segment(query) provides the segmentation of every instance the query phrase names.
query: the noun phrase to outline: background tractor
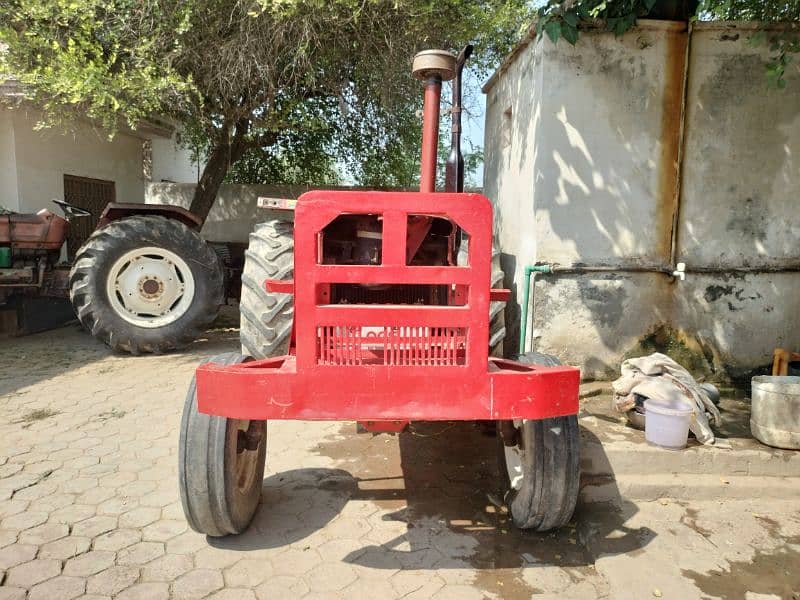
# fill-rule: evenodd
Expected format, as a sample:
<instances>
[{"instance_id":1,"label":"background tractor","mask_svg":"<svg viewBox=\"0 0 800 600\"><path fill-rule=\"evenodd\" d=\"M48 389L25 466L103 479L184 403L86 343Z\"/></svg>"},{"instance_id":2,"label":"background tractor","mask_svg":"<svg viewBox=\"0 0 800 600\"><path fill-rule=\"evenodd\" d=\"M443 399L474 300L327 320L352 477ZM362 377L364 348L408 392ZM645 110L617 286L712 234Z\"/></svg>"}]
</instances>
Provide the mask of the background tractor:
<instances>
[{"instance_id":1,"label":"background tractor","mask_svg":"<svg viewBox=\"0 0 800 600\"><path fill-rule=\"evenodd\" d=\"M89 332L115 350L133 353L169 351L181 347L196 338L214 320L225 297L223 279L225 255L217 252L199 237L200 221L190 212L178 207L115 203L108 204L99 216L97 228L77 251L71 263L63 260L62 249L67 238L71 219L92 217L89 212L61 201L54 201L64 212L63 219L45 208L35 214L0 213L0 314L5 314L5 329L25 334L46 329L69 318L66 298L70 300L79 320ZM46 305L31 315L31 307L37 303Z\"/></svg>"},{"instance_id":2,"label":"background tractor","mask_svg":"<svg viewBox=\"0 0 800 600\"><path fill-rule=\"evenodd\" d=\"M542 531L561 526L571 518L579 486L578 393L579 369L559 365L554 357L531 354L514 361L489 356L502 340L502 307L510 291L492 287L502 277L492 243L492 206L484 196L463 192L463 165L460 154L460 74L472 49L468 46L457 56L436 49L416 55L412 73L425 84L420 192L313 191L298 198L293 224L277 220L257 227L251 238L244 269L241 303L241 353L220 354L198 367L187 396L180 429L179 470L182 505L190 527L213 537L239 533L247 527L259 503L265 464L268 420L355 420L368 431L401 431L410 421L455 420L495 422L505 498L516 526ZM453 80L453 151L448 161L444 194L434 190L442 80Z\"/></svg>"}]
</instances>

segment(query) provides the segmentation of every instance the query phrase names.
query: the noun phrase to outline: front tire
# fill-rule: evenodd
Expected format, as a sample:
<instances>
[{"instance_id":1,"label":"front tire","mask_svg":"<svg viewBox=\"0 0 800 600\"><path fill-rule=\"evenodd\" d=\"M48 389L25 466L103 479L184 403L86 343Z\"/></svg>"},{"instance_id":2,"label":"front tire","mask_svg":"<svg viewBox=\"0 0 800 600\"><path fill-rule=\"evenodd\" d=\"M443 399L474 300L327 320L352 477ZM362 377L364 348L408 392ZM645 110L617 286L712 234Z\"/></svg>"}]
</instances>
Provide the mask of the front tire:
<instances>
[{"instance_id":1,"label":"front tire","mask_svg":"<svg viewBox=\"0 0 800 600\"><path fill-rule=\"evenodd\" d=\"M255 514L260 498L264 472L267 440L266 421L244 421L200 413L197 409L196 385L193 377L187 395L181 423L179 446L179 484L182 507L188 523L193 530L214 537L240 533L246 529ZM238 364L246 360L240 353L225 353L206 361L224 365Z\"/></svg>"},{"instance_id":2,"label":"front tire","mask_svg":"<svg viewBox=\"0 0 800 600\"><path fill-rule=\"evenodd\" d=\"M159 353L179 348L196 339L216 317L223 300L222 274L216 254L196 233L179 221L151 215L138 215L116 221L94 232L77 253L70 275L70 298L81 324L95 336L115 350L136 354L148 352Z\"/></svg>"},{"instance_id":3,"label":"front tire","mask_svg":"<svg viewBox=\"0 0 800 600\"><path fill-rule=\"evenodd\" d=\"M579 428L576 414L560 417L536 420L516 420L512 422L498 422L499 465L505 500L514 523L518 528L546 531L558 528L569 522L574 511L579 491L580 467ZM518 358L519 362L549 366L561 364L556 357L531 352Z\"/></svg>"}]
</instances>

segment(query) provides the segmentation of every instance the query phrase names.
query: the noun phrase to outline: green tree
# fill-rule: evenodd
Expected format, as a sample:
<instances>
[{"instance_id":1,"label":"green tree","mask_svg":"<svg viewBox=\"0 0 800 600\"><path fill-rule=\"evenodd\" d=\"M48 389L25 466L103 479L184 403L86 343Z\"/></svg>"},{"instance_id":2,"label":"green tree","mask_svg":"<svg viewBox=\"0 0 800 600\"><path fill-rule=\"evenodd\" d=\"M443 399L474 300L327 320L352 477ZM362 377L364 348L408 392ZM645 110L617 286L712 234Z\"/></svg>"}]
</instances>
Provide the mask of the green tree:
<instances>
[{"instance_id":1,"label":"green tree","mask_svg":"<svg viewBox=\"0 0 800 600\"><path fill-rule=\"evenodd\" d=\"M416 51L429 47L457 48L469 41L479 46L478 63L485 69L508 51L532 13L526 0L484 0L466 3L454 0L7 0L0 4L0 42L7 47L0 55L0 73L13 73L23 84L30 98L44 109L49 124L79 112L93 119L113 135L122 120L134 129L140 121L156 114L169 115L185 125L185 135L201 142L207 160L190 208L204 219L233 164L242 178L276 177L297 181L330 175L334 165L344 164L361 183L407 184L416 159L408 149L418 146L418 127L412 107L418 106L419 86L410 76L410 59Z\"/></svg>"}]
</instances>

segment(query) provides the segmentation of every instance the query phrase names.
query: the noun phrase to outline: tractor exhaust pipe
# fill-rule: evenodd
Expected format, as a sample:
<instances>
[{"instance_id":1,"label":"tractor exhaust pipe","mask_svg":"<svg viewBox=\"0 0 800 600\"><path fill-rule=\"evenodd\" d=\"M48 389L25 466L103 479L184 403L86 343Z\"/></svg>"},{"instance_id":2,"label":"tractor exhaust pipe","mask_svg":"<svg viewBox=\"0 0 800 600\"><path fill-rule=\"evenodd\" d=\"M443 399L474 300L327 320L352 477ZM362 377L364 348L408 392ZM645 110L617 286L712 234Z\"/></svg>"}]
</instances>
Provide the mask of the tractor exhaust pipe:
<instances>
[{"instance_id":1,"label":"tractor exhaust pipe","mask_svg":"<svg viewBox=\"0 0 800 600\"><path fill-rule=\"evenodd\" d=\"M462 103L462 74L466 62L475 48L471 45L466 45L456 57L455 74L452 85L451 130L451 149L446 163L445 178L445 192L464 192L464 162L461 147L461 137L462 129L461 125Z\"/></svg>"},{"instance_id":2,"label":"tractor exhaust pipe","mask_svg":"<svg viewBox=\"0 0 800 600\"><path fill-rule=\"evenodd\" d=\"M420 192L434 192L436 183L436 170L441 93L442 82L450 80L456 75L456 56L444 50L427 50L419 53L414 57L412 72L414 77L424 82L425 89L424 96Z\"/></svg>"}]
</instances>

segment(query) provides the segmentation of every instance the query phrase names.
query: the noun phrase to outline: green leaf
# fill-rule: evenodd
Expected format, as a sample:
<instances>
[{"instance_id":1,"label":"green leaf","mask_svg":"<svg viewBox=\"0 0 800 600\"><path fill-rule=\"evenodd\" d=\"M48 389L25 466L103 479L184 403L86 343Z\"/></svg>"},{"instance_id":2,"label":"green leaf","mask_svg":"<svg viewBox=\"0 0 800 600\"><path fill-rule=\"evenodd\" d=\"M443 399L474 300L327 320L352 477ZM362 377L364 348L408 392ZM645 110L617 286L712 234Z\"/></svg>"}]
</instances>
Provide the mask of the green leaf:
<instances>
[{"instance_id":1,"label":"green leaf","mask_svg":"<svg viewBox=\"0 0 800 600\"><path fill-rule=\"evenodd\" d=\"M579 33L577 28L566 24L561 30L563 38L569 43L574 46L578 39Z\"/></svg>"},{"instance_id":2,"label":"green leaf","mask_svg":"<svg viewBox=\"0 0 800 600\"><path fill-rule=\"evenodd\" d=\"M564 21L568 25L573 28L577 28L578 22L578 17L572 10L567 12L563 13L562 17Z\"/></svg>"},{"instance_id":3,"label":"green leaf","mask_svg":"<svg viewBox=\"0 0 800 600\"><path fill-rule=\"evenodd\" d=\"M544 30L550 39L554 44L557 43L558 38L562 31L561 25L560 21L550 20L544 25Z\"/></svg>"}]
</instances>

